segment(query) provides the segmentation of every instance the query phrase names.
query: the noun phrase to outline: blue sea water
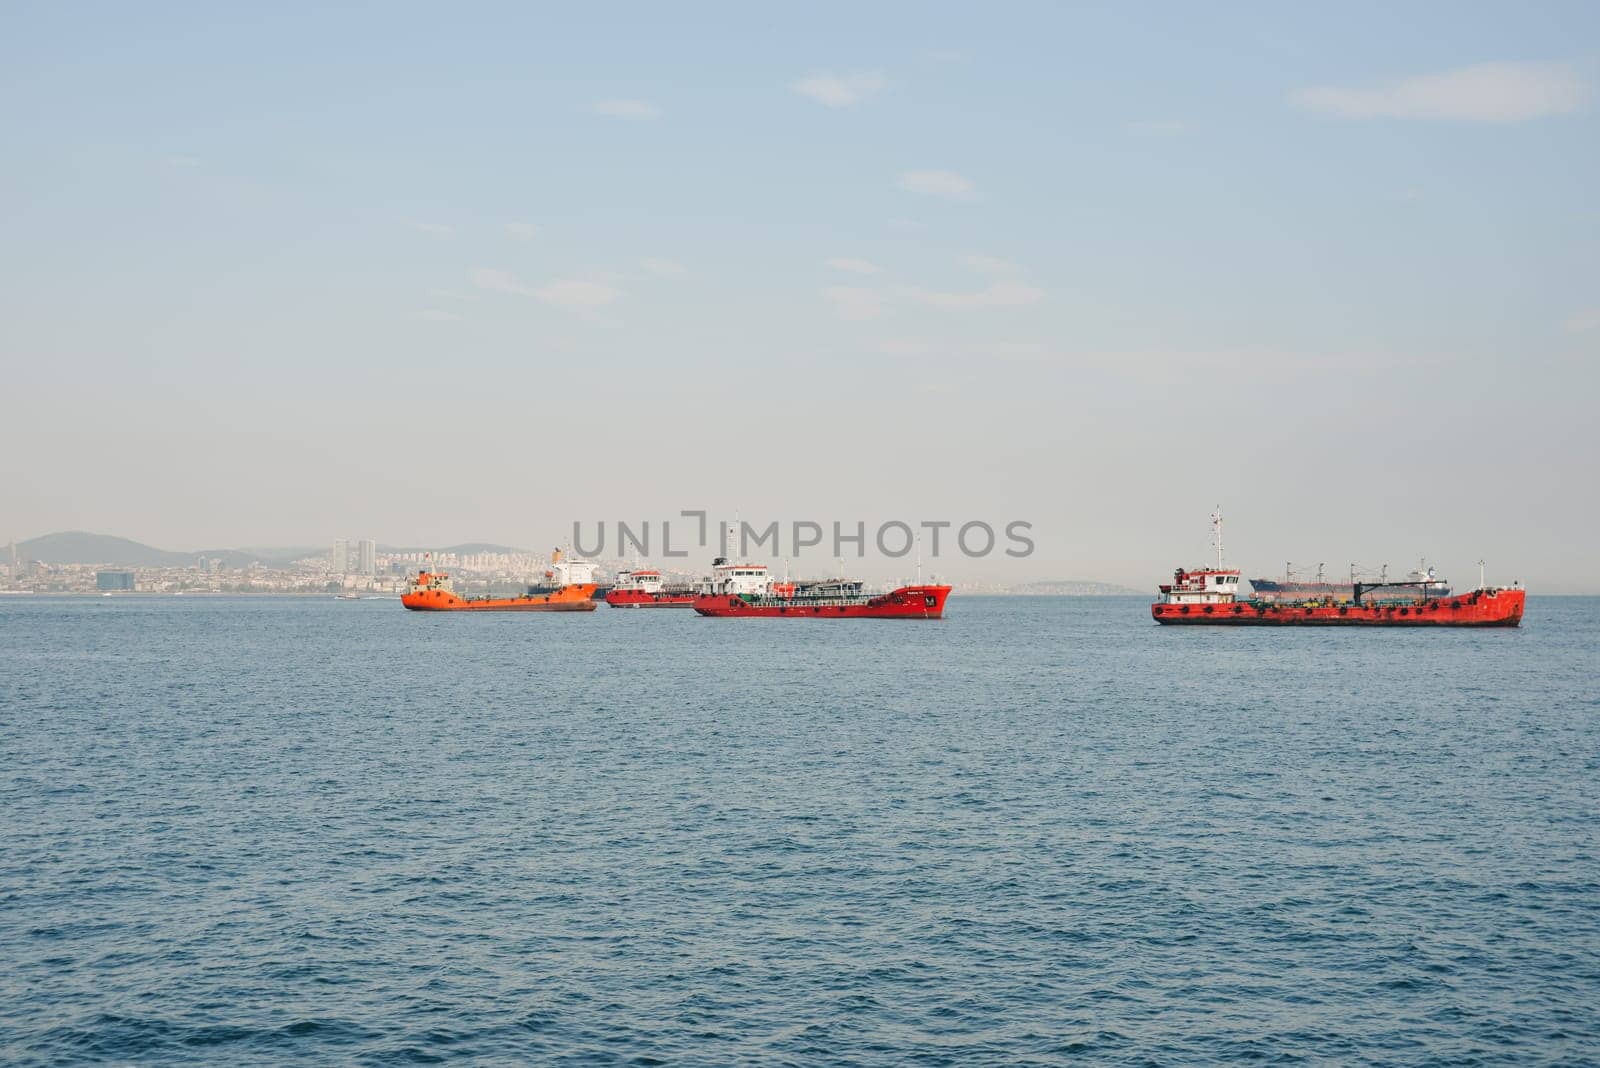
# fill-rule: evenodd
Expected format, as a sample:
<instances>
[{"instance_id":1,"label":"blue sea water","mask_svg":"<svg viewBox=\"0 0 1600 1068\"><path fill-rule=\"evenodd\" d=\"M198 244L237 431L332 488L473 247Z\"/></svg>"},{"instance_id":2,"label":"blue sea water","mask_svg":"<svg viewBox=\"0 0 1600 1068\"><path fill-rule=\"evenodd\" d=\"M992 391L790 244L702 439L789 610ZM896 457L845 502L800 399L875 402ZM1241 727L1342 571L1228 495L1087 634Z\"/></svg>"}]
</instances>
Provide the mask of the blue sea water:
<instances>
[{"instance_id":1,"label":"blue sea water","mask_svg":"<svg viewBox=\"0 0 1600 1068\"><path fill-rule=\"evenodd\" d=\"M18 1064L788 1063L792 1064L1231 1063L1246 1060L1400 1064L1600 1062L1600 599L1533 597L1519 631L1372 631L1156 628L1142 599L978 598L956 594L942 623L706 620L682 611L600 611L586 616L412 615L391 601L169 597L0 599L0 1063Z\"/></svg>"}]
</instances>

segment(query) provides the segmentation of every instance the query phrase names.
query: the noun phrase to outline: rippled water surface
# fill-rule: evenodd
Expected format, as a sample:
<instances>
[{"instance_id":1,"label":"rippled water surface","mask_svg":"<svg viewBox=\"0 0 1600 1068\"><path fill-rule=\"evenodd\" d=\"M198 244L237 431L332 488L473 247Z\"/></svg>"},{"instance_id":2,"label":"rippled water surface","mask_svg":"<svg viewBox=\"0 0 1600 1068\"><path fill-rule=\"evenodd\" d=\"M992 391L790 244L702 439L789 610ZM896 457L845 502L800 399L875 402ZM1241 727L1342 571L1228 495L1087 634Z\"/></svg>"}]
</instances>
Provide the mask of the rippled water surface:
<instances>
[{"instance_id":1,"label":"rippled water surface","mask_svg":"<svg viewBox=\"0 0 1600 1068\"><path fill-rule=\"evenodd\" d=\"M1534 597L1520 631L1158 629L1141 599L986 599L956 594L943 623L704 620L682 611L610 611L580 616L415 615L388 601L168 598L0 599L0 1063L527 1063L1132 1063L1261 1059L1400 1063L1600 1060L1600 600Z\"/></svg>"}]
</instances>

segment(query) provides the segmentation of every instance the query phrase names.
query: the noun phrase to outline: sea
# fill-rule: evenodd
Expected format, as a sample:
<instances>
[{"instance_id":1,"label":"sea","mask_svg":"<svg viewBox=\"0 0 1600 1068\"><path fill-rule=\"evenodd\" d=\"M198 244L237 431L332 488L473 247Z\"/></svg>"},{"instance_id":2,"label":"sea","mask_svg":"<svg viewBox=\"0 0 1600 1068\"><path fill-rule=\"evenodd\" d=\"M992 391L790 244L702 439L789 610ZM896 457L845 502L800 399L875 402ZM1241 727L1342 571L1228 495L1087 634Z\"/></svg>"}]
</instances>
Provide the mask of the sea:
<instances>
[{"instance_id":1,"label":"sea","mask_svg":"<svg viewBox=\"0 0 1600 1068\"><path fill-rule=\"evenodd\" d=\"M957 590L942 621L704 619L682 609L556 614L409 614L395 600L174 596L0 597L0 1064L20 1065L786 1064L790 1065L1175 1064L1597 1064L1600 1054L1600 599L1531 596L1520 630L1165 629L1150 622L1147 598L967 597Z\"/></svg>"}]
</instances>

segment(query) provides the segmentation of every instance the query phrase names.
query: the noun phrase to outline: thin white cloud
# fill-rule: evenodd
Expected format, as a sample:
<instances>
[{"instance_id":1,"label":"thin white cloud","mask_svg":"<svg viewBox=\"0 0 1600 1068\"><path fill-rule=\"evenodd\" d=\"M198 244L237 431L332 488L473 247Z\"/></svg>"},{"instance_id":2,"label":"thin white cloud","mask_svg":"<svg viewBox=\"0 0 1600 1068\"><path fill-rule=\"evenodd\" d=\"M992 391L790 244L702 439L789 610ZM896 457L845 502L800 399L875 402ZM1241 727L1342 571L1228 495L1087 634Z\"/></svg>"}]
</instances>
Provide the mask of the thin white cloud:
<instances>
[{"instance_id":1,"label":"thin white cloud","mask_svg":"<svg viewBox=\"0 0 1600 1068\"><path fill-rule=\"evenodd\" d=\"M899 184L902 189L919 194L938 196L953 199L968 199L975 196L976 191L972 182L964 176L950 171L935 170L906 171L900 176Z\"/></svg>"},{"instance_id":2,"label":"thin white cloud","mask_svg":"<svg viewBox=\"0 0 1600 1068\"><path fill-rule=\"evenodd\" d=\"M405 220L404 225L418 232L434 237L444 239L452 238L456 232L454 227L446 224L415 220Z\"/></svg>"},{"instance_id":3,"label":"thin white cloud","mask_svg":"<svg viewBox=\"0 0 1600 1068\"><path fill-rule=\"evenodd\" d=\"M873 275L881 272L881 267L865 259L842 257L840 258L832 258L825 261L825 266L833 270L862 275Z\"/></svg>"},{"instance_id":4,"label":"thin white cloud","mask_svg":"<svg viewBox=\"0 0 1600 1068\"><path fill-rule=\"evenodd\" d=\"M906 356L926 355L936 351L936 346L927 341L919 339L905 339L888 339L876 345L876 351L885 355Z\"/></svg>"},{"instance_id":5,"label":"thin white cloud","mask_svg":"<svg viewBox=\"0 0 1600 1068\"><path fill-rule=\"evenodd\" d=\"M887 78L880 72L871 72L840 75L829 72L819 72L791 84L791 89L829 107L848 107L883 89L888 83Z\"/></svg>"},{"instance_id":6,"label":"thin white cloud","mask_svg":"<svg viewBox=\"0 0 1600 1068\"><path fill-rule=\"evenodd\" d=\"M1300 351L1262 345L1248 345L1220 350L1164 348L1158 347L1130 350L1085 350L1059 354L1074 366L1096 369L1116 376L1155 385L1170 386L1197 381L1214 381L1219 376L1288 382L1328 376L1357 377L1379 380L1393 374L1398 368L1437 370L1442 366L1436 357L1403 355L1381 350L1318 350Z\"/></svg>"},{"instance_id":7,"label":"thin white cloud","mask_svg":"<svg viewBox=\"0 0 1600 1068\"><path fill-rule=\"evenodd\" d=\"M472 272L471 280L474 285L482 289L530 297L544 303L579 311L589 311L611 304L621 295L619 290L607 284L592 281L568 279L555 279L542 286L537 287L524 284L509 272L503 270L480 268Z\"/></svg>"},{"instance_id":8,"label":"thin white cloud","mask_svg":"<svg viewBox=\"0 0 1600 1068\"><path fill-rule=\"evenodd\" d=\"M684 276L687 272L686 266L676 261L664 258L649 257L639 260L640 267L648 273L663 278L678 278Z\"/></svg>"},{"instance_id":9,"label":"thin white cloud","mask_svg":"<svg viewBox=\"0 0 1600 1068\"><path fill-rule=\"evenodd\" d=\"M1034 342L1001 342L980 343L969 346L967 351L972 355L1001 360L1035 360L1049 355L1050 349L1042 343Z\"/></svg>"},{"instance_id":10,"label":"thin white cloud","mask_svg":"<svg viewBox=\"0 0 1600 1068\"><path fill-rule=\"evenodd\" d=\"M540 228L535 224L524 222L511 222L506 225L506 234L514 240L523 241L529 241L535 239L540 234Z\"/></svg>"},{"instance_id":11,"label":"thin white cloud","mask_svg":"<svg viewBox=\"0 0 1600 1068\"><path fill-rule=\"evenodd\" d=\"M1130 123L1127 128L1129 133L1141 136L1176 136L1187 132L1188 126L1183 120L1175 119L1148 119Z\"/></svg>"},{"instance_id":12,"label":"thin white cloud","mask_svg":"<svg viewBox=\"0 0 1600 1068\"><path fill-rule=\"evenodd\" d=\"M542 287L533 290L532 295L543 302L571 309L594 309L608 305L615 301L620 294L618 290L602 283L580 280L556 279Z\"/></svg>"},{"instance_id":13,"label":"thin white cloud","mask_svg":"<svg viewBox=\"0 0 1600 1068\"><path fill-rule=\"evenodd\" d=\"M1510 123L1575 112L1585 107L1594 93L1591 83L1572 67L1556 63L1490 62L1437 73L1406 78L1370 87L1319 86L1295 90L1289 99L1303 109L1342 118L1390 118L1495 123Z\"/></svg>"},{"instance_id":14,"label":"thin white cloud","mask_svg":"<svg viewBox=\"0 0 1600 1068\"><path fill-rule=\"evenodd\" d=\"M480 268L472 272L471 281L474 286L487 290L528 295L530 290L518 282L510 272L496 269Z\"/></svg>"},{"instance_id":15,"label":"thin white cloud","mask_svg":"<svg viewBox=\"0 0 1600 1068\"><path fill-rule=\"evenodd\" d=\"M962 310L1025 306L1036 302L1043 297L1043 290L1019 282L997 281L982 290L961 292L931 291L913 288L903 291L907 297L930 306Z\"/></svg>"},{"instance_id":16,"label":"thin white cloud","mask_svg":"<svg viewBox=\"0 0 1600 1068\"><path fill-rule=\"evenodd\" d=\"M821 291L822 298L829 303L838 317L845 320L860 321L876 318L884 311L884 296L878 291L860 287L829 287Z\"/></svg>"},{"instance_id":17,"label":"thin white cloud","mask_svg":"<svg viewBox=\"0 0 1600 1068\"><path fill-rule=\"evenodd\" d=\"M988 274L1002 274L1009 273L1018 269L1014 263L997 257L976 254L965 257L967 265L976 271Z\"/></svg>"},{"instance_id":18,"label":"thin white cloud","mask_svg":"<svg viewBox=\"0 0 1600 1068\"><path fill-rule=\"evenodd\" d=\"M1577 313L1566 321L1566 329L1572 332L1583 332L1600 328L1600 306Z\"/></svg>"},{"instance_id":19,"label":"thin white cloud","mask_svg":"<svg viewBox=\"0 0 1600 1068\"><path fill-rule=\"evenodd\" d=\"M647 101L632 99L611 99L596 102L593 106L594 112L605 117L628 120L654 120L662 114L656 105Z\"/></svg>"},{"instance_id":20,"label":"thin white cloud","mask_svg":"<svg viewBox=\"0 0 1600 1068\"><path fill-rule=\"evenodd\" d=\"M897 356L964 355L998 360L1035 361L1052 355L1051 347L1038 342L998 341L979 342L955 347L918 338L890 338L874 346L877 353Z\"/></svg>"}]
</instances>

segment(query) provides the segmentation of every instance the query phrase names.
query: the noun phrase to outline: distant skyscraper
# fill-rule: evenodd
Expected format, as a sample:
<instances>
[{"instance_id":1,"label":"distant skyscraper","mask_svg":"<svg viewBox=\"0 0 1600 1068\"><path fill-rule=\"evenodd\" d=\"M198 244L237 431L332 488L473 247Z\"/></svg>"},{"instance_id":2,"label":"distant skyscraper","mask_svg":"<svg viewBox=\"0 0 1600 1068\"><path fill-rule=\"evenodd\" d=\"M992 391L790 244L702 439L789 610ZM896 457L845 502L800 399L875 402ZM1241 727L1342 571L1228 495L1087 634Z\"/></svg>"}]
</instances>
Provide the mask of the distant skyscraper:
<instances>
[{"instance_id":1,"label":"distant skyscraper","mask_svg":"<svg viewBox=\"0 0 1600 1068\"><path fill-rule=\"evenodd\" d=\"M350 570L350 548L348 539L338 539L334 541L330 557L330 571L335 574L347 574Z\"/></svg>"},{"instance_id":2,"label":"distant skyscraper","mask_svg":"<svg viewBox=\"0 0 1600 1068\"><path fill-rule=\"evenodd\" d=\"M358 543L359 569L360 574L371 577L376 575L376 542L371 539L361 539Z\"/></svg>"},{"instance_id":3,"label":"distant skyscraper","mask_svg":"<svg viewBox=\"0 0 1600 1068\"><path fill-rule=\"evenodd\" d=\"M97 589L101 591L131 591L135 589L135 576L132 571L124 570L102 570L96 572Z\"/></svg>"}]
</instances>

